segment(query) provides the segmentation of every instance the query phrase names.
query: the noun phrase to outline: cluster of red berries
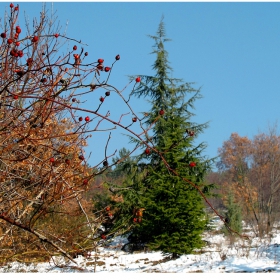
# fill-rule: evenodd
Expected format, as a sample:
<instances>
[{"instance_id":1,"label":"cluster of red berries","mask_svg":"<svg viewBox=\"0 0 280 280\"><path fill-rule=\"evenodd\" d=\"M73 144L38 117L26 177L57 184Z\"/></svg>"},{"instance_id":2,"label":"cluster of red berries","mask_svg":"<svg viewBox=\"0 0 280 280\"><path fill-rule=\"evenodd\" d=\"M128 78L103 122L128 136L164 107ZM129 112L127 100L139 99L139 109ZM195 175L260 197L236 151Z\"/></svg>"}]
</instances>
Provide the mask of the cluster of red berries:
<instances>
[{"instance_id":1,"label":"cluster of red berries","mask_svg":"<svg viewBox=\"0 0 280 280\"><path fill-rule=\"evenodd\" d=\"M110 206L108 206L104 209L106 210L109 217L110 218L114 217L113 216L113 214L112 214Z\"/></svg>"},{"instance_id":2,"label":"cluster of red berries","mask_svg":"<svg viewBox=\"0 0 280 280\"><path fill-rule=\"evenodd\" d=\"M10 5L11 10L13 7L15 11L18 11L19 10L19 6L18 4L15 8L12 2Z\"/></svg>"},{"instance_id":3,"label":"cluster of red berries","mask_svg":"<svg viewBox=\"0 0 280 280\"><path fill-rule=\"evenodd\" d=\"M13 49L10 51L10 55L14 57L23 57L24 54L22 50L19 50Z\"/></svg>"},{"instance_id":4,"label":"cluster of red berries","mask_svg":"<svg viewBox=\"0 0 280 280\"><path fill-rule=\"evenodd\" d=\"M98 62L97 69L103 71L108 72L112 69L111 68L107 66L105 68L103 65L104 59L99 58L97 62Z\"/></svg>"},{"instance_id":5,"label":"cluster of red berries","mask_svg":"<svg viewBox=\"0 0 280 280\"><path fill-rule=\"evenodd\" d=\"M16 41L17 40L20 33L21 33L21 29L20 26L16 26L15 31L17 32L14 34L14 38L10 38L7 40L7 44L10 45L14 43L16 48L20 46L20 42ZM10 55L14 57L23 57L23 55L24 55L22 50L18 50L15 48L14 48L10 51ZM1 33L1 38L5 39L7 36L5 32Z\"/></svg>"},{"instance_id":6,"label":"cluster of red berries","mask_svg":"<svg viewBox=\"0 0 280 280\"><path fill-rule=\"evenodd\" d=\"M141 223L142 221L143 212L143 208L139 209L135 212L134 216L135 215L134 219L133 217L133 222L136 223Z\"/></svg>"},{"instance_id":7,"label":"cluster of red berries","mask_svg":"<svg viewBox=\"0 0 280 280\"><path fill-rule=\"evenodd\" d=\"M90 117L88 115L86 118L85 116L85 121L88 122L90 121ZM80 123L83 119L83 117L79 117L79 118Z\"/></svg>"}]
</instances>

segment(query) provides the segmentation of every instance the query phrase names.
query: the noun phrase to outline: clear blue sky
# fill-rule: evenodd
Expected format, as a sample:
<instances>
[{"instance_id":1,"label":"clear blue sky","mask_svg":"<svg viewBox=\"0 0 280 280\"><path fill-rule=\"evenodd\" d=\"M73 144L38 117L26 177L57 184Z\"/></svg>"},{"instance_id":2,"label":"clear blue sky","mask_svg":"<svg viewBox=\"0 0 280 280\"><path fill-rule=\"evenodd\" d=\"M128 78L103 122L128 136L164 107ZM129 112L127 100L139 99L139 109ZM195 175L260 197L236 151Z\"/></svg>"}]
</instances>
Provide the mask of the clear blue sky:
<instances>
[{"instance_id":1,"label":"clear blue sky","mask_svg":"<svg viewBox=\"0 0 280 280\"><path fill-rule=\"evenodd\" d=\"M127 75L148 74L153 74L151 67L156 57L151 54L153 42L147 35L154 35L157 30L160 20L163 14L166 30L166 35L173 41L166 43L166 49L169 53L169 60L173 71L173 78L181 78L186 82L195 82L195 88L201 87L201 92L204 97L196 102L196 116L192 120L199 123L210 122L209 127L196 141L206 142L208 146L204 154L211 158L217 156L217 151L224 141L229 139L231 133L236 132L242 136L252 137L262 130L266 131L269 124L273 125L279 119L280 91L280 3L241 2L215 2L179 2L175 3L167 2L110 2L85 2L81 3L71 2L54 2L53 6L63 27L68 20L68 36L81 40L88 45L89 59L94 60L102 56L108 64L114 61L115 54L120 54L121 59L117 64L112 74L111 83L121 88L128 82ZM89 142L87 152L92 151L90 163L95 163L103 158L104 152L101 148L105 145L108 134L95 133ZM109 146L108 155L116 149L124 147L129 148L128 139L119 137L122 131L118 130L112 134L112 142ZM21 12L26 11L30 18L38 15L42 5L40 2L22 2L20 6ZM147 103L138 101L131 104L138 113L147 110ZM87 104L90 108L100 95L89 96ZM106 101L111 112L118 108L112 99ZM2 14L10 2L2 3L0 5ZM47 3L47 7L51 8L51 3Z\"/></svg>"}]
</instances>

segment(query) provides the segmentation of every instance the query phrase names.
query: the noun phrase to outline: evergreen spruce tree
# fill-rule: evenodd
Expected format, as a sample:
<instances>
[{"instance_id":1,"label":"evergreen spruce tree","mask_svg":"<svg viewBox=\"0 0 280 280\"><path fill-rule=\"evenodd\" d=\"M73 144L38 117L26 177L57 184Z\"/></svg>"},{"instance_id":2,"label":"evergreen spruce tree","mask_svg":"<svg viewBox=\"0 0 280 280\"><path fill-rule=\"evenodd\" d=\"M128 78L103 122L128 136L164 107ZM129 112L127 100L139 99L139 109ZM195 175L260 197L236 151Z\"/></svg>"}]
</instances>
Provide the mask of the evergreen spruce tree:
<instances>
[{"instance_id":1,"label":"evergreen spruce tree","mask_svg":"<svg viewBox=\"0 0 280 280\"><path fill-rule=\"evenodd\" d=\"M199 90L195 90L190 83L184 83L179 79L172 78L167 53L164 47L164 43L170 40L165 37L164 21L161 20L156 36L150 36L155 42L153 53L157 55L153 66L154 76L141 75L141 82L139 86L133 93L137 97L142 98L147 97L151 103L151 109L145 121L148 128L158 118L153 127L152 131L147 133L146 138L147 144L155 148L160 154L153 151L147 152L145 145L142 153L136 160L138 167L129 175L133 179L133 191L123 192L124 204L118 206L124 218L128 213L136 225L131 231L129 238L130 242L135 244L140 243L147 244L151 250L160 250L164 253L170 254L174 257L192 252L196 248L200 248L203 244L201 236L205 228L206 222L203 199L193 185L183 181L181 176L201 188L208 195L211 191L212 185L204 186L204 177L210 169L212 161L204 158L201 154L205 147L204 143L194 146L194 139L206 128L208 124L195 124L190 120L193 115L194 102L201 97ZM177 171L178 177L168 169L159 154L164 157L170 168ZM132 211L135 207L144 211ZM188 101L184 100L188 94Z\"/></svg>"},{"instance_id":2,"label":"evergreen spruce tree","mask_svg":"<svg viewBox=\"0 0 280 280\"><path fill-rule=\"evenodd\" d=\"M226 209L225 220L226 222L229 227L235 231L240 234L242 231L242 216L241 209L240 205L235 202L234 199L234 195L231 193L233 192L229 192L227 201L226 205L227 211ZM227 235L232 233L224 226L223 228L223 232Z\"/></svg>"}]
</instances>

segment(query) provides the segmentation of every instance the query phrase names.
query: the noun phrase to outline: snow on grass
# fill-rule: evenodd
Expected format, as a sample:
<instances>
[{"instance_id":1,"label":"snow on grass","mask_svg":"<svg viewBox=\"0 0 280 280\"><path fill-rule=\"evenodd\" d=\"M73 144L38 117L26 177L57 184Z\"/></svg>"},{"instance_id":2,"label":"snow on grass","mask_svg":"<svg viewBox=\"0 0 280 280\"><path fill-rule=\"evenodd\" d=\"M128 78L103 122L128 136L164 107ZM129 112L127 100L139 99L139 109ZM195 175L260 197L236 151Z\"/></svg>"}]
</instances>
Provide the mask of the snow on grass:
<instances>
[{"instance_id":1,"label":"snow on grass","mask_svg":"<svg viewBox=\"0 0 280 280\"><path fill-rule=\"evenodd\" d=\"M27 264L13 262L0 267L0 273L10 272L66 273L64 272L79 273L84 272L101 274L114 272L119 273L198 273L243 273L247 272L256 273L280 273L280 232L275 229L271 238L261 239L254 237L249 240L243 239L237 239L230 244L230 240L218 231L210 232L206 232L203 239L207 241L207 246L201 249L197 250L192 254L182 256L176 260L172 260L166 257L160 252L136 252L132 254L121 250L121 248L127 241L125 237L117 237L105 247L99 247L96 255L94 251L87 258L79 256L74 260L79 264L77 265L62 257L54 257L49 263ZM220 222L216 221L217 229L221 228Z\"/></svg>"}]
</instances>

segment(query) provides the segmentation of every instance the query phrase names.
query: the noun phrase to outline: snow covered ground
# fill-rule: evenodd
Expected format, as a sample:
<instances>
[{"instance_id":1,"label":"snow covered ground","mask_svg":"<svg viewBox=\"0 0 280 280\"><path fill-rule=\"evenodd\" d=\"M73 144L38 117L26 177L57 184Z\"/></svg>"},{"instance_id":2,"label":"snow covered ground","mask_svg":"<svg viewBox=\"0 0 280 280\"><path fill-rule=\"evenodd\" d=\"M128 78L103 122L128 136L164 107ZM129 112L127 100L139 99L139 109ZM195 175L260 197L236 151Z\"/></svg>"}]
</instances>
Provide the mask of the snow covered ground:
<instances>
[{"instance_id":1,"label":"snow covered ground","mask_svg":"<svg viewBox=\"0 0 280 280\"><path fill-rule=\"evenodd\" d=\"M57 273L65 272L82 273L101 273L116 272L123 273L127 272L132 273L151 273L155 272L160 273L197 273L201 272L206 273L280 273L280 229L275 228L273 235L270 239L265 239L251 238L250 240L240 239L231 246L229 240L222 234L216 234L209 232L205 233L204 240L208 240L208 245L201 250L197 250L194 254L184 255L175 260L168 259L159 252L140 252L131 254L121 250L121 248L126 242L126 237L118 237L105 248L100 248L96 256L94 252L86 258L79 256L75 259L78 265L71 263L62 257L54 257L52 261L48 263L30 264L28 265L15 262L0 267L0 273L22 272ZM219 220L215 226L220 227ZM1 274L2 279L5 274Z\"/></svg>"}]
</instances>

